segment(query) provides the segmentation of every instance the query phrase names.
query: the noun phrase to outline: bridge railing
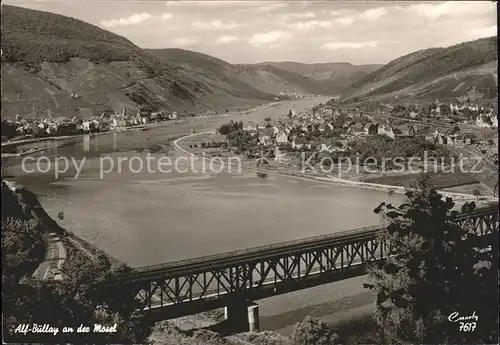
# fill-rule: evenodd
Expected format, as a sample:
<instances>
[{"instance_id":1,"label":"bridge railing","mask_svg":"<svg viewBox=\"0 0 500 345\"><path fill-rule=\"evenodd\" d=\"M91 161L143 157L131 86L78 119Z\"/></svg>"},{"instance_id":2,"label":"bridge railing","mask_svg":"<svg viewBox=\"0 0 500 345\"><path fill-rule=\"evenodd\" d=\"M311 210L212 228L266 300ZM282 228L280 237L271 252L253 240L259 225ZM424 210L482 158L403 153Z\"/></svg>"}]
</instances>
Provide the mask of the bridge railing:
<instances>
[{"instance_id":1,"label":"bridge railing","mask_svg":"<svg viewBox=\"0 0 500 345\"><path fill-rule=\"evenodd\" d=\"M246 255L252 253L257 253L265 251L279 249L311 242L312 243L325 240L324 241L337 238L371 231L382 230L383 226L377 225L379 226L371 226L324 235L320 235L311 237L288 241L274 244L258 246L249 248L211 255L189 259L173 261L168 263L137 267L126 273L134 273L166 269L166 268L182 266L197 263L203 263L209 261L241 255Z\"/></svg>"}]
</instances>

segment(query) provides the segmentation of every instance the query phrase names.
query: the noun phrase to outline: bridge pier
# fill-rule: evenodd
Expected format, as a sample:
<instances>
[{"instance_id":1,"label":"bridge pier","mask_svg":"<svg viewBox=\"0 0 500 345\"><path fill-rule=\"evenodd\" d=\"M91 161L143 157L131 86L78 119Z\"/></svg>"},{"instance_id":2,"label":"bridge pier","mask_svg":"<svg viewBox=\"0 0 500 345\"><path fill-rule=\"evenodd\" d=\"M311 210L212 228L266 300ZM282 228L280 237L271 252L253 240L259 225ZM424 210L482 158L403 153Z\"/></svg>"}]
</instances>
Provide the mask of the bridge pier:
<instances>
[{"instance_id":1,"label":"bridge pier","mask_svg":"<svg viewBox=\"0 0 500 345\"><path fill-rule=\"evenodd\" d=\"M258 305L252 302L250 303L244 299L235 299L230 302L225 308L225 317L227 325L233 332L238 332L257 331L259 328L259 320Z\"/></svg>"}]
</instances>

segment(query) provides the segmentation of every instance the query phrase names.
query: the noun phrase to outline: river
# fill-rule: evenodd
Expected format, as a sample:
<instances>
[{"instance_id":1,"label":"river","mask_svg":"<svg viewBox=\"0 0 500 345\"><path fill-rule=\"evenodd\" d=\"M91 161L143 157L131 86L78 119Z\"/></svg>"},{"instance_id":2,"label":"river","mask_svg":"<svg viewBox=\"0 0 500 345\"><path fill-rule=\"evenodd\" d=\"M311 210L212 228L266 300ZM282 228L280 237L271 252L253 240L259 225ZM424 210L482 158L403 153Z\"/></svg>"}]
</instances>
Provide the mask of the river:
<instances>
[{"instance_id":1,"label":"river","mask_svg":"<svg viewBox=\"0 0 500 345\"><path fill-rule=\"evenodd\" d=\"M118 133L91 138L87 136L75 139L63 146L33 154L34 158L46 156L53 160L57 156L72 158L79 162L85 158L85 165L78 179L74 179L76 170L72 168L55 180L53 167L46 173L27 173L22 170L20 159L8 161L2 172L11 180L26 186L38 194L45 209L55 219L61 210L66 217L59 221L63 227L132 266L148 265L222 252L379 224L379 218L372 210L383 201L399 204L403 196L380 191L340 186L330 186L320 183L277 176L259 179L254 172L230 173L151 173L147 171L135 172L125 169L120 172L115 169L101 179L99 166L101 157L120 158L144 157L147 150L165 143L173 137L184 135L192 129L199 131L215 129L230 119L246 121L258 121L268 117L274 118L285 116L292 105L291 100L244 115L230 114L224 118L210 119L198 119L147 130ZM272 300L261 307L265 328L286 329L298 315L292 316L288 323L271 319L276 315L291 312L293 304L277 303L289 294ZM327 287L317 287L315 295L308 289L293 295L303 297L299 306L332 302ZM298 113L327 99L294 101ZM168 155L173 159L181 154L170 149ZM338 298L361 291L347 288L346 293ZM155 157L165 156L164 152L152 152ZM34 169L36 165L31 161L25 168ZM338 293L342 283L336 283ZM47 165L46 160L40 167Z\"/></svg>"}]
</instances>

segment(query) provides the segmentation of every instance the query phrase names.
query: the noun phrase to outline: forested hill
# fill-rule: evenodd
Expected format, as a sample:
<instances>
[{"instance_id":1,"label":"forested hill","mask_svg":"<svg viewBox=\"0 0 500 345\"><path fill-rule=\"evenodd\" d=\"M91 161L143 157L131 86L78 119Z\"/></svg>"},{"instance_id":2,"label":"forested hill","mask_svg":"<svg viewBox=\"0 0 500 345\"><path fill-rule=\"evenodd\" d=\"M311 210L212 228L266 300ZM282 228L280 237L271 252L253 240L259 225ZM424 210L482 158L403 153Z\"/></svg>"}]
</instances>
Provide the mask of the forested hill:
<instances>
[{"instance_id":1,"label":"forested hill","mask_svg":"<svg viewBox=\"0 0 500 345\"><path fill-rule=\"evenodd\" d=\"M496 97L497 83L497 65L498 61L497 44L497 37L493 36L444 48L434 48L422 50L401 57L390 62L381 68L352 84L342 96L340 100L349 101L364 99L381 99L385 100L396 99L431 100L456 98L467 94L467 92L474 88L485 98Z\"/></svg>"},{"instance_id":2,"label":"forested hill","mask_svg":"<svg viewBox=\"0 0 500 345\"><path fill-rule=\"evenodd\" d=\"M160 67L160 62L125 38L80 20L53 13L27 9L3 4L1 13L2 25L2 62L26 62L30 63L53 62L68 62L70 58L77 58L86 59L93 62L103 62L135 60L148 67Z\"/></svg>"},{"instance_id":3,"label":"forested hill","mask_svg":"<svg viewBox=\"0 0 500 345\"><path fill-rule=\"evenodd\" d=\"M12 6L4 5L2 9L2 116L8 118L20 114L45 114L49 108L54 116L77 117L84 113L98 115L103 111L119 111L124 106L135 108L139 106L193 111L210 110L221 110L229 106L249 105L263 103L273 99L273 95L256 90L250 85L234 86L224 79L210 80L194 73L178 64L170 63L151 54L135 45L125 38L79 20L56 14ZM70 97L78 93L78 98Z\"/></svg>"}]
</instances>

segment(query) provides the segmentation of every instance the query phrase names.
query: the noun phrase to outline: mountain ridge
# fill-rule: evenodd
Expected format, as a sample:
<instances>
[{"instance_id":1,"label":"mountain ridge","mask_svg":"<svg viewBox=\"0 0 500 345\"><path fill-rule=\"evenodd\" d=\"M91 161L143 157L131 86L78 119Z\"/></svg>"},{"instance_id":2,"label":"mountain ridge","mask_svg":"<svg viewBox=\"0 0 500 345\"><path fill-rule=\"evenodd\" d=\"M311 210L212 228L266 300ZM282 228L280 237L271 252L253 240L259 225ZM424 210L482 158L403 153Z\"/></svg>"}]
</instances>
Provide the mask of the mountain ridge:
<instances>
[{"instance_id":1,"label":"mountain ridge","mask_svg":"<svg viewBox=\"0 0 500 345\"><path fill-rule=\"evenodd\" d=\"M184 110L189 111L212 110L220 111L229 106L242 106L259 104L273 100L273 95L253 90L247 95L233 90L221 81L208 83L175 64L166 62L138 47L127 39L80 20L56 14L13 6L3 5L2 10L2 117L11 118L17 115L45 113L50 109L54 116L79 117L89 109L95 116L104 111L120 111L123 106L131 107L146 106L171 110Z\"/></svg>"},{"instance_id":2,"label":"mountain ridge","mask_svg":"<svg viewBox=\"0 0 500 345\"><path fill-rule=\"evenodd\" d=\"M437 98L456 98L464 95L467 90L474 89L478 90L487 98L494 98L496 91L490 92L497 88L496 75L498 59L496 35L447 47L433 48L428 48L411 53L393 60L377 70L353 83L341 97L341 101L354 101L367 98L385 100L393 98L404 99L424 100L428 101Z\"/></svg>"},{"instance_id":3,"label":"mountain ridge","mask_svg":"<svg viewBox=\"0 0 500 345\"><path fill-rule=\"evenodd\" d=\"M289 62L297 66L308 66L313 69L317 66L331 75L321 78L317 78L313 75L308 75L293 68L281 68L278 63L232 64L207 54L176 48L168 48L164 49L146 49L149 53L163 59L167 62L179 64L186 68L190 68L203 66L209 69L216 68L218 74L223 70L232 77L244 82L261 91L275 94L281 91L291 91L295 89L297 92L335 95L345 90L354 79L365 75L379 67L379 65L363 65L357 66L347 63L332 63L310 64ZM347 72L337 71L337 66L349 66Z\"/></svg>"},{"instance_id":4,"label":"mountain ridge","mask_svg":"<svg viewBox=\"0 0 500 345\"><path fill-rule=\"evenodd\" d=\"M301 93L337 95L344 91L353 80L367 74L354 65L342 63L322 64L322 77L300 73L290 68L283 69L270 64L231 64L221 59L205 54L182 49L142 49L128 39L81 20L58 14L4 4L2 8L2 118L9 118L29 114L39 117L47 116L88 117L106 112L119 112L123 107L174 110L194 112L221 111L228 108L246 107L273 101L278 93L296 91ZM348 69L347 74L337 69ZM307 66L298 62L295 66Z\"/></svg>"}]
</instances>

